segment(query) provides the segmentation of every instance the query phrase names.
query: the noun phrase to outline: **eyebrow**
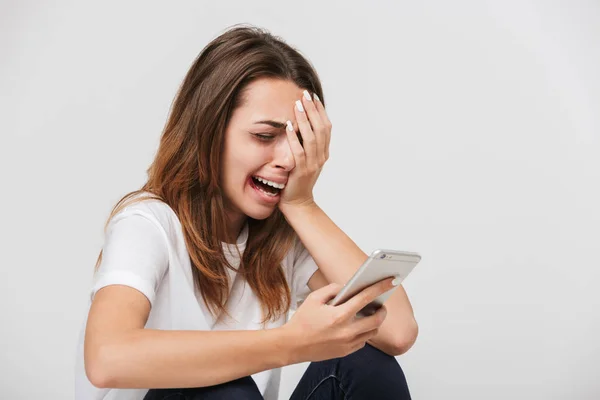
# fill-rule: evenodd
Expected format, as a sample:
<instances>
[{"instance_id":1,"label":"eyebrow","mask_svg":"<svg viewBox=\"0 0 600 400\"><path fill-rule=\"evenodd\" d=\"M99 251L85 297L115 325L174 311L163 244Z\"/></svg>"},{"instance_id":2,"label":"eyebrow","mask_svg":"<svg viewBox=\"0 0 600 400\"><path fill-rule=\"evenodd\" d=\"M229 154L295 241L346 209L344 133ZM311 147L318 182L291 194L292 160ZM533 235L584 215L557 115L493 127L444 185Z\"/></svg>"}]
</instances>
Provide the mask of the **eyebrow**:
<instances>
[{"instance_id":1,"label":"eyebrow","mask_svg":"<svg viewBox=\"0 0 600 400\"><path fill-rule=\"evenodd\" d=\"M254 122L254 124L263 124L271 126L275 128L281 129L285 130L286 126L286 123L282 123L277 121L271 120L262 120ZM296 133L298 133L297 130Z\"/></svg>"},{"instance_id":2,"label":"eyebrow","mask_svg":"<svg viewBox=\"0 0 600 400\"><path fill-rule=\"evenodd\" d=\"M287 124L272 120L262 120L254 122L254 124L265 124L273 127L278 129L282 129L285 131L286 127L287 129ZM296 130L295 132L302 147L304 147L303 144L303 139L299 130Z\"/></svg>"}]
</instances>

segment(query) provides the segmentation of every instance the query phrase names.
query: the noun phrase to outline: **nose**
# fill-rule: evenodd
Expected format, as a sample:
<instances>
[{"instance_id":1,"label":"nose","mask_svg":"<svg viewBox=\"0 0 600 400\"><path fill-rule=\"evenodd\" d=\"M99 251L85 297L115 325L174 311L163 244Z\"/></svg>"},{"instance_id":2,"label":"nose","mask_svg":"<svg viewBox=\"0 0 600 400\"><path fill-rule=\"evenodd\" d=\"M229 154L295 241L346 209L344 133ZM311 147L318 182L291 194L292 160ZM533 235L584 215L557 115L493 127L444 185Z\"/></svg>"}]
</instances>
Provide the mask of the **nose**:
<instances>
[{"instance_id":1,"label":"nose","mask_svg":"<svg viewBox=\"0 0 600 400\"><path fill-rule=\"evenodd\" d=\"M278 142L275 147L273 162L276 168L282 168L288 172L295 168L295 160L290 146L286 136L284 135L280 135Z\"/></svg>"}]
</instances>

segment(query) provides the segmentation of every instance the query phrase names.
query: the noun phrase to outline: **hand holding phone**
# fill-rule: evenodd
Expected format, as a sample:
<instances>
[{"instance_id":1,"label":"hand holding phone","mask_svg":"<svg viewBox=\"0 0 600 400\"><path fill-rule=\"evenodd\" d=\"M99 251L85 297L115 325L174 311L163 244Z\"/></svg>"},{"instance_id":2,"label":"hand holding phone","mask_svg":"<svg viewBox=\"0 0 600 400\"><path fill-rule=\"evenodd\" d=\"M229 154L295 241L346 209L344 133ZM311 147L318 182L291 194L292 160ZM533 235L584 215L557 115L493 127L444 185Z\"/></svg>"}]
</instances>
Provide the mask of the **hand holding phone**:
<instances>
[{"instance_id":1,"label":"hand holding phone","mask_svg":"<svg viewBox=\"0 0 600 400\"><path fill-rule=\"evenodd\" d=\"M387 314L387 309L381 305L398 286L392 286L393 277L397 277L399 285L421 259L418 254L389 250L375 250L344 287L333 283L311 292L283 328L293 349L291 353L291 363L326 360L347 355L363 347L367 341L376 335Z\"/></svg>"},{"instance_id":2,"label":"hand holding phone","mask_svg":"<svg viewBox=\"0 0 600 400\"><path fill-rule=\"evenodd\" d=\"M421 260L421 256L416 253L393 250L376 249L369 257L346 284L333 300L327 304L335 306L345 302L364 289L386 278L395 277L397 285L391 287L368 304L367 304L357 313L357 317L362 317L373 314L391 295L397 286L404 281L404 280Z\"/></svg>"},{"instance_id":3,"label":"hand holding phone","mask_svg":"<svg viewBox=\"0 0 600 400\"><path fill-rule=\"evenodd\" d=\"M385 307L379 308L374 314L357 320L356 313L391 288L391 279L386 279L371 286L360 292L343 304L333 307L325 304L340 291L342 285L333 283L311 292L290 319L282 328L290 347L291 364L308 361L321 361L348 355L363 347L367 341L375 336L386 317L387 311Z\"/></svg>"}]
</instances>

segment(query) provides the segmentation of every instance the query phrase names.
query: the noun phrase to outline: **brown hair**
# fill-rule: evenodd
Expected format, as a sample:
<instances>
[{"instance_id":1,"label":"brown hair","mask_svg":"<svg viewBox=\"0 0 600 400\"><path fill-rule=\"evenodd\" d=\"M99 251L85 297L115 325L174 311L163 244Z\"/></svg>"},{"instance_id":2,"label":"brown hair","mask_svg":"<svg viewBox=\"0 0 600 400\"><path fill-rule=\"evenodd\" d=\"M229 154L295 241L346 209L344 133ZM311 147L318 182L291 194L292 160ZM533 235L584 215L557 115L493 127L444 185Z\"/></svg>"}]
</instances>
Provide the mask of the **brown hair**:
<instances>
[{"instance_id":1,"label":"brown hair","mask_svg":"<svg viewBox=\"0 0 600 400\"><path fill-rule=\"evenodd\" d=\"M113 209L105 226L105 230L112 217L126 206L144 198L132 199L137 195L147 191L153 199L161 200L171 207L180 220L196 284L208 308L214 314L225 311L228 290L228 277L225 268L233 268L224 256L220 238L228 238L227 243L236 242L228 235L223 195L219 182L224 135L233 111L246 103L245 90L248 84L260 78L272 78L292 81L299 87L315 93L325 102L319 77L310 62L295 49L263 28L244 24L233 26L214 39L200 52L187 73L172 104L169 117L163 131L155 158L147 170L148 179L141 189L131 192L120 199ZM280 263L293 245L296 234L276 206L274 213L264 220L248 219L249 236L239 269L262 305L264 322L290 310L291 293ZM94 270L97 270L102 260L101 250Z\"/></svg>"}]
</instances>

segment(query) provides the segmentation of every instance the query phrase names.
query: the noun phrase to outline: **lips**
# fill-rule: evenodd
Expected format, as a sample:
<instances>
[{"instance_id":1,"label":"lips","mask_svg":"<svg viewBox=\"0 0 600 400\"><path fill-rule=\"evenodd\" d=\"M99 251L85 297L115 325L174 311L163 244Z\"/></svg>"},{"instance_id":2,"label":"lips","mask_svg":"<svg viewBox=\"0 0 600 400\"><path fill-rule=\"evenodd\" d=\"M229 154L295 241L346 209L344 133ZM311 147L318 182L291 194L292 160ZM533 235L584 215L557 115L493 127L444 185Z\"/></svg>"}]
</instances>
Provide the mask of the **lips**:
<instances>
[{"instance_id":1,"label":"lips","mask_svg":"<svg viewBox=\"0 0 600 400\"><path fill-rule=\"evenodd\" d=\"M254 177L258 177L266 180L280 184L287 184L287 178L275 177L271 178L260 175L253 175Z\"/></svg>"},{"instance_id":2,"label":"lips","mask_svg":"<svg viewBox=\"0 0 600 400\"><path fill-rule=\"evenodd\" d=\"M274 195L269 195L267 194L255 184L253 177L249 177L248 180L250 187L251 185L252 191L259 200L263 202L268 203L274 204L278 202L280 197L281 191Z\"/></svg>"}]
</instances>

